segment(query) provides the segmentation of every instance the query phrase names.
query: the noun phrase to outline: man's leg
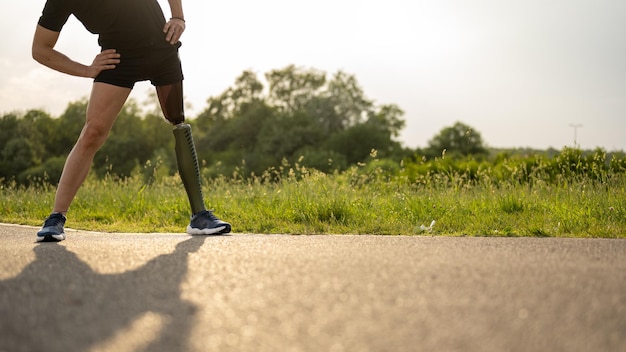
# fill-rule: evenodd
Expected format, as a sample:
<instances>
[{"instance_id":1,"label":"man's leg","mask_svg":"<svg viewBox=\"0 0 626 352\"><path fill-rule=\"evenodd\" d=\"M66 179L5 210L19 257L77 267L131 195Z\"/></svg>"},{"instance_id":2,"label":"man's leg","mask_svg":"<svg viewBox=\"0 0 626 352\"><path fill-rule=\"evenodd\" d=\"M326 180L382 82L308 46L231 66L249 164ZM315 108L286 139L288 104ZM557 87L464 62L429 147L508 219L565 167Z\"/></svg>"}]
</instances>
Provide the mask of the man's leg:
<instances>
[{"instance_id":1,"label":"man's leg","mask_svg":"<svg viewBox=\"0 0 626 352\"><path fill-rule=\"evenodd\" d=\"M95 154L105 141L117 116L124 104L130 93L131 89L98 82L94 82L86 114L86 122L76 143L67 158L57 189L53 211L53 216L47 220L42 229L38 234L38 240L63 240L65 235L57 233L63 230L64 217L78 190L84 181L90 169Z\"/></svg>"},{"instance_id":2,"label":"man's leg","mask_svg":"<svg viewBox=\"0 0 626 352\"><path fill-rule=\"evenodd\" d=\"M204 234L227 233L231 231L231 225L216 218L211 212L206 210L202 193L200 171L196 151L191 132L191 126L183 122L185 121L183 100L182 81L171 85L156 87L157 93L163 114L168 121L174 125L175 149L180 176L186 191L190 204L193 216L190 224L187 228L187 232L191 234Z\"/></svg>"},{"instance_id":3,"label":"man's leg","mask_svg":"<svg viewBox=\"0 0 626 352\"><path fill-rule=\"evenodd\" d=\"M95 82L93 86L86 114L86 122L76 143L67 159L61 176L56 195L54 208L54 212L66 213L78 190L89 172L95 154L104 143L117 117L130 93L131 89L98 82Z\"/></svg>"}]
</instances>

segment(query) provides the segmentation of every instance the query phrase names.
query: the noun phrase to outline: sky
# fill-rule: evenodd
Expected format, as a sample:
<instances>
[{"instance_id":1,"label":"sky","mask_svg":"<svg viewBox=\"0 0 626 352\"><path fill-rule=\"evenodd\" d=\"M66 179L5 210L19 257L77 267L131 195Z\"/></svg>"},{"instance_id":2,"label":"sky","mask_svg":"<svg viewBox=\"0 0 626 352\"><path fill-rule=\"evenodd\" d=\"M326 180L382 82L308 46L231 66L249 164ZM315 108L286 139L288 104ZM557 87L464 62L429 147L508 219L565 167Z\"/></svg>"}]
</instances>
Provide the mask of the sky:
<instances>
[{"instance_id":1,"label":"sky","mask_svg":"<svg viewBox=\"0 0 626 352\"><path fill-rule=\"evenodd\" d=\"M321 70L331 75L340 70L355 76L367 97L377 104L397 104L405 113L406 125L398 139L408 148L424 147L442 129L460 121L479 131L486 146L498 148L558 148L576 146L587 149L599 147L609 151L626 149L626 0L319 0L315 1L271 0L183 1L187 26L180 51L185 77L185 94L188 118L192 118L206 108L206 99L224 92L244 70L253 70L261 79L266 72L290 65ZM30 49L34 30L45 0L0 1L0 33L0 114L41 108L54 116L61 115L68 103L88 96L92 80L63 75L38 64L31 58ZM98 52L97 37L87 32L75 18L71 18L62 31L56 49L77 61L88 65ZM142 103L153 89L147 81L136 85L131 97ZM159 0L167 17L170 9L166 0Z\"/></svg>"}]
</instances>

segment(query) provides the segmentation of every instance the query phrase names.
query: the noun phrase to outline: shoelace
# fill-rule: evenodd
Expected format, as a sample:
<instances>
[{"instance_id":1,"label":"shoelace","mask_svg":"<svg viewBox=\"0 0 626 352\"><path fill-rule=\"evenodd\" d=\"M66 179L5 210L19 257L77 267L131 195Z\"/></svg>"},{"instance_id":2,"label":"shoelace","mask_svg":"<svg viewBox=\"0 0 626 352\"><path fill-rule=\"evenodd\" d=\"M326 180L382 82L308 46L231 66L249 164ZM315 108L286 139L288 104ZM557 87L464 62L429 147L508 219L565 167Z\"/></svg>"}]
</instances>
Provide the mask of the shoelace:
<instances>
[{"instance_id":1,"label":"shoelace","mask_svg":"<svg viewBox=\"0 0 626 352\"><path fill-rule=\"evenodd\" d=\"M50 216L44 223L44 227L55 226L57 226L63 219L62 215L55 215L57 214Z\"/></svg>"},{"instance_id":2,"label":"shoelace","mask_svg":"<svg viewBox=\"0 0 626 352\"><path fill-rule=\"evenodd\" d=\"M211 211L206 210L201 212L200 211L199 215L207 217L210 220L215 221L219 220L217 218Z\"/></svg>"}]
</instances>

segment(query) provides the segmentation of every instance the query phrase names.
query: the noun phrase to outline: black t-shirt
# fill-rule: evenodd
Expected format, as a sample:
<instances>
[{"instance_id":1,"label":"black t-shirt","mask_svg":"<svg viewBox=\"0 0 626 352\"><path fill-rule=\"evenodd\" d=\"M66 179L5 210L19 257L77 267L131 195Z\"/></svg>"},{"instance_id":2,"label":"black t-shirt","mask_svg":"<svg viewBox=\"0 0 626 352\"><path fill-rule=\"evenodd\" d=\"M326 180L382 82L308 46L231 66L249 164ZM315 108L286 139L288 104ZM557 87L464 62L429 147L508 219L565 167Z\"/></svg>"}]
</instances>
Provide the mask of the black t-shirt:
<instances>
[{"instance_id":1,"label":"black t-shirt","mask_svg":"<svg viewBox=\"0 0 626 352\"><path fill-rule=\"evenodd\" d=\"M52 31L60 32L72 13L85 27L89 32L100 35L98 41L103 50L113 48L118 50L169 45L162 30L166 22L161 8L156 0L47 0L38 24Z\"/></svg>"}]
</instances>

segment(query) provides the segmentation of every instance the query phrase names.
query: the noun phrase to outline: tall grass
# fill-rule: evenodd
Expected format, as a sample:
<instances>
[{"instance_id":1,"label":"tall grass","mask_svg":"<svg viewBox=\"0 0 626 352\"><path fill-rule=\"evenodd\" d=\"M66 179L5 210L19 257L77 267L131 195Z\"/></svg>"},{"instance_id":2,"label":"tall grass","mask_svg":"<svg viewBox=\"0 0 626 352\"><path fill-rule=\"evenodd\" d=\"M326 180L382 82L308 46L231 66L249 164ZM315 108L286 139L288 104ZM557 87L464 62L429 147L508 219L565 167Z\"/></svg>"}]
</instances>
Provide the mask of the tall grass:
<instances>
[{"instance_id":1,"label":"tall grass","mask_svg":"<svg viewBox=\"0 0 626 352\"><path fill-rule=\"evenodd\" d=\"M246 233L429 235L591 237L626 237L626 162L622 160L604 160L598 152L590 156L571 150L566 150L553 159L531 158L507 159L499 163L480 163L471 160L453 161L442 159L429 162L396 164L375 158L374 152L370 161L340 173L326 174L300 166L284 164L261 175L244 175L237 171L232 175L205 180L204 190L207 206L221 218L232 223L234 231ZM161 176L148 183L139 171L128 179L90 177L81 189L69 213L67 227L97 231L126 232L182 232L189 221L188 201L178 177ZM43 184L26 188L10 185L0 189L0 222L40 225L51 209L55 188Z\"/></svg>"}]
</instances>

